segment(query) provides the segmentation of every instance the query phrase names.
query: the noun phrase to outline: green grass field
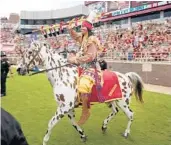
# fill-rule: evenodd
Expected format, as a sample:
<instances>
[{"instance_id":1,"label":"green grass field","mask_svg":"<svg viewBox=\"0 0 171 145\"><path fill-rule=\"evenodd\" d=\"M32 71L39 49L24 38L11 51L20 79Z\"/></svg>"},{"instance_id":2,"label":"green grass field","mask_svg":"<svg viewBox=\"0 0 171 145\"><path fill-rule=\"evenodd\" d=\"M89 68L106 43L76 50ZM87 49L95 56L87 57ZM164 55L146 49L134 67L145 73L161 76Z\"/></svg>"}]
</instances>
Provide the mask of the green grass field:
<instances>
[{"instance_id":1,"label":"green grass field","mask_svg":"<svg viewBox=\"0 0 171 145\"><path fill-rule=\"evenodd\" d=\"M93 105L91 109L91 116L87 124L83 126L84 130L88 137L87 143L85 144L92 145L171 145L171 96L167 95L160 94L148 92L144 92L144 98L145 104L139 104L136 100L134 96L132 99L131 108L134 112L134 121L132 126L131 134L127 140L121 136L125 129L127 124L127 119L123 112L120 111L117 115L109 124L108 129L106 135L102 134L101 129L102 121L107 117L110 112L110 108L107 108L105 104ZM18 119L22 126L26 137L30 145L41 145L45 133L47 129L47 125L49 120L55 112L57 106L54 100L53 96L52 89L44 74L40 74L32 77L26 76L24 77L15 75L13 78L8 78L7 85L7 96L1 99L2 107L11 113ZM75 130L70 124L70 120L65 116L55 127L49 140L48 145L80 145L86 143L82 143L79 136ZM79 107L76 111L76 118L78 121L81 111Z\"/></svg>"}]
</instances>

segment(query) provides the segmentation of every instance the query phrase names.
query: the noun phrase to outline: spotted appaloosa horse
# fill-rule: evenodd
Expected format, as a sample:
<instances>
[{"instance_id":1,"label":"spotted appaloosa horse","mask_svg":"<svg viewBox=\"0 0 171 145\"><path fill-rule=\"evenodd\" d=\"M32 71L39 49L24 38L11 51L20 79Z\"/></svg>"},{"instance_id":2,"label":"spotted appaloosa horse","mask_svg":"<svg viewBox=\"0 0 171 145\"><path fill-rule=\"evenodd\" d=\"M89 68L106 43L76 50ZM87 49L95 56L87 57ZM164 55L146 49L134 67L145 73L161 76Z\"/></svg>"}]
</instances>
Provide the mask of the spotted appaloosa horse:
<instances>
[{"instance_id":1,"label":"spotted appaloosa horse","mask_svg":"<svg viewBox=\"0 0 171 145\"><path fill-rule=\"evenodd\" d=\"M31 64L38 65L41 61L44 65L46 70L50 68L60 67L46 72L48 79L53 87L54 97L58 105L58 107L54 115L49 122L47 131L44 137L43 141L43 145L45 145L49 139L52 130L55 125L67 114L73 126L80 135L82 140L86 142L86 135L80 127L75 120L74 109L74 105L77 99L77 81L78 77L77 66L72 65L68 65L67 59L65 59L58 54L53 52L48 44L43 42L33 42L30 49L25 52L23 60L22 60L24 68L21 69L28 69ZM136 98L141 102L143 102L142 94L143 90L143 84L142 80L138 74L131 72L126 74L122 74L118 72L115 72L118 78L122 93L124 97L120 100L117 100L106 103L112 110L108 117L103 121L102 127L102 131L105 132L107 128L109 122L118 112L119 108L125 113L128 118L128 123L126 129L124 133L124 137L128 137L133 119L133 111L129 107L130 100L133 92L134 91Z\"/></svg>"}]
</instances>

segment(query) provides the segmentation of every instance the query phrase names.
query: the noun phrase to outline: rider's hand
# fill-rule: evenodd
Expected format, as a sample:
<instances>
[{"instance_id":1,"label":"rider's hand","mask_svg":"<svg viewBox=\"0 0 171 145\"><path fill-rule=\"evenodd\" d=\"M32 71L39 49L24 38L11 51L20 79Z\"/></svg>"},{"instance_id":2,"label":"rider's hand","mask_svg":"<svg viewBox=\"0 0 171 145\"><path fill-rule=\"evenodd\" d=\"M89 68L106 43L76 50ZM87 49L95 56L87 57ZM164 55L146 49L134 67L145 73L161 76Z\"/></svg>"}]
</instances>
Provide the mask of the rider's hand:
<instances>
[{"instance_id":1,"label":"rider's hand","mask_svg":"<svg viewBox=\"0 0 171 145\"><path fill-rule=\"evenodd\" d=\"M71 54L69 58L68 56L68 62L72 63L73 64L78 64L77 60L76 62L76 57L72 55Z\"/></svg>"},{"instance_id":2,"label":"rider's hand","mask_svg":"<svg viewBox=\"0 0 171 145\"><path fill-rule=\"evenodd\" d=\"M72 28L71 24L70 26L69 24L67 27L68 30L71 30Z\"/></svg>"}]
</instances>

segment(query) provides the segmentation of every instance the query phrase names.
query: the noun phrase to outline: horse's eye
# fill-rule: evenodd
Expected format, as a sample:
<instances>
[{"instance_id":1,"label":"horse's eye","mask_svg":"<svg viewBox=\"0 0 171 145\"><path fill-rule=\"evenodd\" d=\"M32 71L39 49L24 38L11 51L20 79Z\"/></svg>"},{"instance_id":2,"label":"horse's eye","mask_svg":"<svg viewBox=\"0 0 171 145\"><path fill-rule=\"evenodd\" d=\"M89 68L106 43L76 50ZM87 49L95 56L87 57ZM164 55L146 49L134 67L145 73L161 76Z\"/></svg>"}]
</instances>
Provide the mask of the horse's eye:
<instances>
[{"instance_id":1,"label":"horse's eye","mask_svg":"<svg viewBox=\"0 0 171 145\"><path fill-rule=\"evenodd\" d=\"M32 54L32 51L29 51L29 54Z\"/></svg>"}]
</instances>

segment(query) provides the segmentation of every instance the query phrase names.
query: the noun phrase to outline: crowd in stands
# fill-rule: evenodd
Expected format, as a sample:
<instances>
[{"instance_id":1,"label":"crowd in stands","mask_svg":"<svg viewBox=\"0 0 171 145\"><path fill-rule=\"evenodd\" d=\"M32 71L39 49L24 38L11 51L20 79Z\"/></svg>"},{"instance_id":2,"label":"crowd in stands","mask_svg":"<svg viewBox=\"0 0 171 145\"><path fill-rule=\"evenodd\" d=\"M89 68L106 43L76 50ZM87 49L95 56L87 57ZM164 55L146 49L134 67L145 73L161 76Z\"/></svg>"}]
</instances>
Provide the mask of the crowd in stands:
<instances>
[{"instance_id":1,"label":"crowd in stands","mask_svg":"<svg viewBox=\"0 0 171 145\"><path fill-rule=\"evenodd\" d=\"M118 56L119 55L125 59L143 58L153 59L157 61L160 60L167 60L171 51L171 20L167 20L165 21L159 21L139 23L140 24L133 25L131 29L113 29L109 29L103 33L103 31L100 31L100 34L105 35L105 39L104 45L107 49L113 52Z\"/></svg>"},{"instance_id":2,"label":"crowd in stands","mask_svg":"<svg viewBox=\"0 0 171 145\"><path fill-rule=\"evenodd\" d=\"M15 42L13 41L15 37L15 36L12 32L11 33L12 29L7 28L9 29L5 28L1 28L0 39L0 43L11 43Z\"/></svg>"},{"instance_id":3,"label":"crowd in stands","mask_svg":"<svg viewBox=\"0 0 171 145\"><path fill-rule=\"evenodd\" d=\"M131 28L119 28L115 26L110 26L112 27L105 29L107 28L99 27L94 29L94 33L99 39L104 47L106 48L110 55L115 54L112 58L115 59L117 58L122 59L128 59L130 60L138 58L144 58L153 59L157 61L162 60L166 60L169 58L169 54L171 54L171 19L166 19L168 20L160 21L161 20L153 21L149 21L133 24ZM68 34L62 34L55 37L50 37L46 38L46 41L50 44L52 48L57 49L61 49L78 47L74 40L72 40ZM22 44L27 44L26 46L22 46L23 47L29 47L30 40L30 36L17 36L11 33L10 31L4 31L4 33L2 29L1 38L1 42L6 42L13 43L13 42L20 45L16 45L16 48L19 47L21 48L21 43L22 41ZM45 40L44 36L40 36L36 39L42 40ZM13 39L16 38L17 37L17 39Z\"/></svg>"}]
</instances>

